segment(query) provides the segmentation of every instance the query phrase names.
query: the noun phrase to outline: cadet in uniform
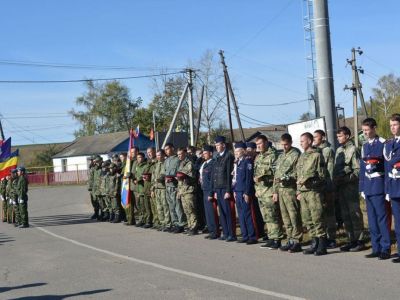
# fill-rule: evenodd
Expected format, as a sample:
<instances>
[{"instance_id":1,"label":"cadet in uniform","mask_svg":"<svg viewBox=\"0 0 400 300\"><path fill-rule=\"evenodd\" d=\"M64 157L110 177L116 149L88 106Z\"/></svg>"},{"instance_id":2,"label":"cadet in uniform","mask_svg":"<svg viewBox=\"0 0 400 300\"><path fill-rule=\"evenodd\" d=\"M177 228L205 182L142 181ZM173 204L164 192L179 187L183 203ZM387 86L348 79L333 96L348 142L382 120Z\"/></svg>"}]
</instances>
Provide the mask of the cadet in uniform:
<instances>
[{"instance_id":1,"label":"cadet in uniform","mask_svg":"<svg viewBox=\"0 0 400 300\"><path fill-rule=\"evenodd\" d=\"M135 182L137 196L137 200L138 206L140 210L141 217L140 221L136 225L137 227L150 228L153 226L152 221L152 214L149 197L145 193L145 183L143 175L148 173L149 167L146 160L144 153L140 152L137 155L137 162L135 174L136 177Z\"/></svg>"},{"instance_id":2,"label":"cadet in uniform","mask_svg":"<svg viewBox=\"0 0 400 300\"><path fill-rule=\"evenodd\" d=\"M215 162L213 166L212 177L212 189L216 197L219 209L220 217L220 223L224 234L218 239L230 242L236 241L236 218L233 195L232 194L232 175L234 159L233 155L226 148L226 139L222 136L217 136L215 139L215 147L218 153L216 156Z\"/></svg>"},{"instance_id":3,"label":"cadet in uniform","mask_svg":"<svg viewBox=\"0 0 400 300\"><path fill-rule=\"evenodd\" d=\"M180 162L179 165L176 176L178 181L178 191L177 198L182 202L183 210L187 218L188 230L189 235L198 235L198 222L196 209L195 196L195 182L196 178L195 175L193 162L187 157L187 150L184 148L178 148L178 158Z\"/></svg>"},{"instance_id":4,"label":"cadet in uniform","mask_svg":"<svg viewBox=\"0 0 400 300\"><path fill-rule=\"evenodd\" d=\"M326 133L322 130L316 130L314 133L314 142L313 146L320 149L322 153L324 160L324 168L326 172L326 187L324 191L323 199L324 209L324 215L326 227L327 239L327 248L329 249L336 248L336 232L337 228L335 212L335 198L333 192L333 181L332 183L335 154L335 153L330 144L326 139Z\"/></svg>"},{"instance_id":5,"label":"cadet in uniform","mask_svg":"<svg viewBox=\"0 0 400 300\"><path fill-rule=\"evenodd\" d=\"M164 169L165 157L165 151L161 149L156 152L156 157L157 161L154 166L152 177L152 197L155 201L158 216L160 224L160 230L166 232L171 230L171 220L169 208L168 203L166 198L165 179Z\"/></svg>"},{"instance_id":6,"label":"cadet in uniform","mask_svg":"<svg viewBox=\"0 0 400 300\"><path fill-rule=\"evenodd\" d=\"M17 189L18 205L18 209L20 217L20 219L19 224L20 222L19 228L28 228L29 226L28 209L28 181L26 177L26 171L24 167L20 167L17 169L18 173Z\"/></svg>"},{"instance_id":7,"label":"cadet in uniform","mask_svg":"<svg viewBox=\"0 0 400 300\"><path fill-rule=\"evenodd\" d=\"M276 149L270 145L266 136L265 135L261 135L256 138L257 149L259 153L254 162L254 178L256 194L260 204L262 214L267 227L268 239L261 247L275 250L281 248L281 241L283 238L283 231L280 216L279 204L273 201L273 188L275 167L278 156Z\"/></svg>"},{"instance_id":8,"label":"cadet in uniform","mask_svg":"<svg viewBox=\"0 0 400 300\"><path fill-rule=\"evenodd\" d=\"M102 217L101 213L99 212L100 208L101 197L100 184L100 180L102 169L101 171L102 159L98 154L95 159L95 165L93 173L92 193L92 197L93 197L96 204L97 210L98 208L97 219L97 220L101 221Z\"/></svg>"},{"instance_id":9,"label":"cadet in uniform","mask_svg":"<svg viewBox=\"0 0 400 300\"><path fill-rule=\"evenodd\" d=\"M242 142L235 143L235 162L233 180L233 188L239 219L242 237L238 242L241 243L252 244L256 244L258 239L255 228L256 223L254 209L252 210L252 206L251 202L253 201L255 195L255 191L253 178L254 172L252 160L245 157L246 144Z\"/></svg>"},{"instance_id":10,"label":"cadet in uniform","mask_svg":"<svg viewBox=\"0 0 400 300\"><path fill-rule=\"evenodd\" d=\"M7 210L8 206L6 194L7 181L6 177L2 178L1 177L0 190L0 196L2 204L2 220L3 222L7 222Z\"/></svg>"},{"instance_id":11,"label":"cadet in uniform","mask_svg":"<svg viewBox=\"0 0 400 300\"><path fill-rule=\"evenodd\" d=\"M15 222L15 216L14 199L13 181L15 181L17 171L18 170L15 169L11 170L11 174L9 176L6 188L6 196L8 204L7 209L7 219L8 223L12 223Z\"/></svg>"},{"instance_id":12,"label":"cadet in uniform","mask_svg":"<svg viewBox=\"0 0 400 300\"><path fill-rule=\"evenodd\" d=\"M17 227L21 225L22 224L21 219L18 200L18 191L17 187L18 181L18 170L13 168L12 173L11 189L10 194L11 194L11 198L10 202L12 203L14 212L15 218L14 217L15 222L14 226Z\"/></svg>"},{"instance_id":13,"label":"cadet in uniform","mask_svg":"<svg viewBox=\"0 0 400 300\"><path fill-rule=\"evenodd\" d=\"M387 196L390 200L392 205L392 213L394 217L395 225L395 229L397 244L398 257L392 260L393 263L400 263L400 114L393 114L390 119L390 130L394 137L385 143L384 150L384 155L386 163L385 166L386 192Z\"/></svg>"},{"instance_id":14,"label":"cadet in uniform","mask_svg":"<svg viewBox=\"0 0 400 300\"><path fill-rule=\"evenodd\" d=\"M378 257L382 260L390 258L390 234L388 226L388 214L385 197L384 176L384 160L383 151L385 140L376 135L376 130L377 124L374 118L368 118L363 121L362 126L363 133L366 141L362 147L360 164L359 187L361 194L366 201L368 218L368 222L372 246L372 253L365 256L368 258Z\"/></svg>"},{"instance_id":15,"label":"cadet in uniform","mask_svg":"<svg viewBox=\"0 0 400 300\"><path fill-rule=\"evenodd\" d=\"M340 248L341 251L350 251L354 252L364 250L365 248L363 237L364 226L363 223L363 216L360 207L360 203L358 190L358 184L360 168L359 159L359 154L358 150L350 139L351 133L349 128L345 127L340 127L337 133L337 138L340 145L336 152L333 179L335 187L335 190L338 194L338 196L341 212L349 242Z\"/></svg>"},{"instance_id":16,"label":"cadet in uniform","mask_svg":"<svg viewBox=\"0 0 400 300\"><path fill-rule=\"evenodd\" d=\"M110 161L108 160L107 160L102 163L102 166L99 181L100 179L99 188L99 204L101 211L101 221L109 221L110 217L111 204L110 201L108 194L108 177Z\"/></svg>"},{"instance_id":17,"label":"cadet in uniform","mask_svg":"<svg viewBox=\"0 0 400 300\"><path fill-rule=\"evenodd\" d=\"M93 155L90 159L88 175L88 182L87 180L88 189L92 206L94 211L93 216L92 214L91 219L97 219L99 210L98 204L96 200L95 196L93 192L93 186L94 172L96 168L95 159L95 158Z\"/></svg>"},{"instance_id":18,"label":"cadet in uniform","mask_svg":"<svg viewBox=\"0 0 400 300\"><path fill-rule=\"evenodd\" d=\"M121 221L121 198L120 200L121 194L121 180L119 175L118 177L118 167L115 163L111 163L109 166L108 185L108 196L110 200L111 204L110 218L110 222L115 223L120 223Z\"/></svg>"},{"instance_id":19,"label":"cadet in uniform","mask_svg":"<svg viewBox=\"0 0 400 300\"><path fill-rule=\"evenodd\" d=\"M207 239L216 239L220 236L216 198L215 200L214 195L212 189L212 176L213 166L215 161L212 156L213 154L213 147L209 145L205 145L203 148L203 157L204 161L199 170L200 176L200 183L203 193L203 202L208 231L210 232L204 237Z\"/></svg>"},{"instance_id":20,"label":"cadet in uniform","mask_svg":"<svg viewBox=\"0 0 400 300\"><path fill-rule=\"evenodd\" d=\"M300 203L296 198L296 185L297 171L296 167L300 154L300 150L292 146L292 136L286 133L281 136L281 145L283 149L283 153L278 157L274 180L273 191L273 202L279 202L283 223L285 225L287 237L287 244L281 246L280 250L293 253L302 251L301 244L303 233L300 207Z\"/></svg>"},{"instance_id":21,"label":"cadet in uniform","mask_svg":"<svg viewBox=\"0 0 400 300\"><path fill-rule=\"evenodd\" d=\"M326 175L323 166L324 166L323 157L319 150L312 147L313 139L313 135L308 132L301 134L300 142L304 152L300 155L297 166L297 198L301 203L301 211L302 219L307 220L307 228L312 239L312 243L310 247L302 252L305 254L314 254L318 256L327 254L326 247L326 236L322 203L322 192L325 186L325 181Z\"/></svg>"},{"instance_id":22,"label":"cadet in uniform","mask_svg":"<svg viewBox=\"0 0 400 300\"><path fill-rule=\"evenodd\" d=\"M179 160L175 153L174 147L171 143L167 143L164 150L167 156L164 165L164 169L166 189L166 197L168 202L173 229L171 231L174 233L180 233L184 231L184 226L186 222L181 202L177 198L177 184L176 175L179 165Z\"/></svg>"},{"instance_id":23,"label":"cadet in uniform","mask_svg":"<svg viewBox=\"0 0 400 300\"><path fill-rule=\"evenodd\" d=\"M160 221L157 210L156 201L154 197L152 195L152 183L151 179L153 175L154 169L157 162L156 156L156 152L154 147L148 147L146 153L147 153L148 161L147 159L148 168L147 173L143 174L144 184L144 190L145 196L149 199L151 210L152 219L151 222L153 224L153 228L158 230L161 226Z\"/></svg>"}]
</instances>

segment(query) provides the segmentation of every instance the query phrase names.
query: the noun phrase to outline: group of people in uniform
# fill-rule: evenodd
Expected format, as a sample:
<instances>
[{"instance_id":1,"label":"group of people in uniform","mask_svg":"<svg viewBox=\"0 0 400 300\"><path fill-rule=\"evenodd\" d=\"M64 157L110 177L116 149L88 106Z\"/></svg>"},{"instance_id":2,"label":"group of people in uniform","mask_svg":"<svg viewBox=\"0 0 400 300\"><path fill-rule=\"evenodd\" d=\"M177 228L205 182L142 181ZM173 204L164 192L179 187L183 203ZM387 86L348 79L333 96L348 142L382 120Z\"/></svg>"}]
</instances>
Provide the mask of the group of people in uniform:
<instances>
[{"instance_id":1,"label":"group of people in uniform","mask_svg":"<svg viewBox=\"0 0 400 300\"><path fill-rule=\"evenodd\" d=\"M19 167L15 169L12 169L10 174L3 178L1 178L0 187L0 196L2 204L2 212L1 210L2 221L10 224L14 224L15 227L22 228L29 228L28 207L28 181L26 175L26 171L24 167Z\"/></svg>"},{"instance_id":2,"label":"group of people in uniform","mask_svg":"<svg viewBox=\"0 0 400 300\"><path fill-rule=\"evenodd\" d=\"M340 127L337 132L338 147L336 151L327 141L325 131L304 132L300 138L301 151L294 147L291 135L285 132L280 139L282 151L278 151L264 135L259 135L253 143L236 142L231 151L224 136L216 136L214 145L204 145L200 151L192 147L175 149L173 144L167 143L164 148L157 150L151 147L144 153L134 146L130 154L132 158L130 172L124 172L127 154L113 155L111 160L103 161L100 156L92 158L88 183L95 219L145 228L151 228L166 232L194 235L207 232L206 239L243 243L249 245L256 244L262 239L261 248L276 249L290 253L302 252L307 255L326 255L328 249L336 248L337 219L340 213L348 241L339 248L344 252L355 252L365 250L366 238L363 216L360 206L360 196L365 199L372 250L366 257L384 260L391 258L391 243L390 236L392 213L395 221L396 237L400 242L400 114L394 114L390 119L390 127L393 138L386 141L377 135L377 122L372 118L367 118L361 124L366 141L359 150L355 145L348 127ZM123 179L130 181L131 205L124 209L121 204L121 183ZM311 244L306 249L302 248L304 227L311 238ZM238 219L241 238L237 237L236 223ZM391 261L400 263L400 256Z\"/></svg>"}]
</instances>

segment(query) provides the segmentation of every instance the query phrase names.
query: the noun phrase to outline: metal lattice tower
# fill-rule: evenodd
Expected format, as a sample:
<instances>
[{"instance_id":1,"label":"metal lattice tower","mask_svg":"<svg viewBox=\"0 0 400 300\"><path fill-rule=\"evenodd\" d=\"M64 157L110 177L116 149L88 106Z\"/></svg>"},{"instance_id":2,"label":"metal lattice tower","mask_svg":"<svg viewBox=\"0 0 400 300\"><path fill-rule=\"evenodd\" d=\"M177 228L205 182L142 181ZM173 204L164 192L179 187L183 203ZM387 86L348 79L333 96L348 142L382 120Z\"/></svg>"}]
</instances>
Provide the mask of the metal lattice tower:
<instances>
[{"instance_id":1,"label":"metal lattice tower","mask_svg":"<svg viewBox=\"0 0 400 300\"><path fill-rule=\"evenodd\" d=\"M302 8L303 16L304 39L304 43L306 58L307 82L307 98L308 96L310 110L314 110L316 118L320 116L318 101L318 94L316 76L315 46L315 38L313 26L313 0L302 0L303 4Z\"/></svg>"}]
</instances>

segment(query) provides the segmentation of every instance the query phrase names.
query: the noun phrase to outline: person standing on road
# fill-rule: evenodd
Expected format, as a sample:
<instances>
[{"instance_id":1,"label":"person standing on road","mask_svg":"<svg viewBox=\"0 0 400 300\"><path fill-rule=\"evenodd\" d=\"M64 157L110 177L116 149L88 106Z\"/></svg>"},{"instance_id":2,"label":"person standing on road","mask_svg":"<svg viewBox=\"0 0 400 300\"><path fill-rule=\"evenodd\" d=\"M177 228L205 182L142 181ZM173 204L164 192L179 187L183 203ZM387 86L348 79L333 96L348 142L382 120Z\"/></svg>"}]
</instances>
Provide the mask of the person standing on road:
<instances>
[{"instance_id":1,"label":"person standing on road","mask_svg":"<svg viewBox=\"0 0 400 300\"><path fill-rule=\"evenodd\" d=\"M286 133L281 136L281 145L283 149L283 153L278 157L274 179L273 192L273 201L279 203L282 219L286 229L287 239L287 243L281 246L280 250L293 253L302 251L301 244L303 233L300 204L296 197L297 162L301 153L299 149L292 146L292 136Z\"/></svg>"},{"instance_id":2,"label":"person standing on road","mask_svg":"<svg viewBox=\"0 0 400 300\"><path fill-rule=\"evenodd\" d=\"M327 248L330 249L336 248L336 233L337 227L335 211L335 199L333 191L333 180L332 182L335 154L335 153L330 144L326 139L326 133L322 130L316 130L313 135L314 137L313 146L320 149L322 153L324 160L324 168L326 172L326 188L324 192L323 198L324 210L324 215L326 227L327 237Z\"/></svg>"},{"instance_id":3,"label":"person standing on road","mask_svg":"<svg viewBox=\"0 0 400 300\"><path fill-rule=\"evenodd\" d=\"M215 160L212 173L212 188L217 200L220 216L220 223L224 234L218 239L225 240L228 242L232 242L237 240L236 235L236 219L234 199L232 193L232 177L234 158L232 154L228 150L226 146L226 138L222 136L217 136L215 139L215 147L218 153Z\"/></svg>"},{"instance_id":4,"label":"person standing on road","mask_svg":"<svg viewBox=\"0 0 400 300\"><path fill-rule=\"evenodd\" d=\"M333 175L333 181L335 188L335 192L338 193L338 197L342 216L348 238L348 242L340 248L341 251L348 252L348 251L355 252L365 250L364 235L363 215L360 208L359 189L360 157L358 149L350 139L351 133L350 129L346 127L338 128L337 137L340 146L336 151Z\"/></svg>"},{"instance_id":5,"label":"person standing on road","mask_svg":"<svg viewBox=\"0 0 400 300\"><path fill-rule=\"evenodd\" d=\"M392 205L392 212L394 217L395 225L395 229L397 244L398 257L392 260L393 263L400 263L400 114L393 114L390 119L390 130L394 137L385 143L384 150L384 155L386 163L385 166L385 171L386 191L387 196L390 200Z\"/></svg>"},{"instance_id":6,"label":"person standing on road","mask_svg":"<svg viewBox=\"0 0 400 300\"><path fill-rule=\"evenodd\" d=\"M239 142L235 144L235 162L233 180L233 186L234 196L237 208L242 237L238 242L240 243L253 244L257 244L258 237L256 233L256 221L253 204L252 203L255 197L255 191L253 177L254 173L253 160L246 158L245 154L246 144L242 142Z\"/></svg>"},{"instance_id":7,"label":"person standing on road","mask_svg":"<svg viewBox=\"0 0 400 300\"><path fill-rule=\"evenodd\" d=\"M326 247L326 237L325 224L323 214L322 198L323 196L322 192L325 187L326 174L323 168L324 164L322 154L319 150L312 147L313 139L313 135L308 132L301 134L300 141L301 147L303 148L304 152L300 155L297 166L297 198L301 204L301 209L302 221L307 220L306 222L307 228L312 239L311 246L302 252L305 254L314 254L318 256L327 254Z\"/></svg>"},{"instance_id":8,"label":"person standing on road","mask_svg":"<svg viewBox=\"0 0 400 300\"><path fill-rule=\"evenodd\" d=\"M388 226L388 220L389 218L387 206L389 203L385 200L384 171L384 146L385 140L376 134L377 123L375 119L371 118L367 118L362 123L362 128L364 136L367 140L362 147L360 165L359 190L367 205L368 222L372 246L372 252L365 257L370 258L378 257L381 260L390 259L390 230Z\"/></svg>"},{"instance_id":9,"label":"person standing on road","mask_svg":"<svg viewBox=\"0 0 400 300\"><path fill-rule=\"evenodd\" d=\"M16 170L18 170L17 192L18 204L18 209L20 217L20 223L19 228L27 228L29 227L28 206L28 180L26 176L26 171L24 167L20 167Z\"/></svg>"},{"instance_id":10,"label":"person standing on road","mask_svg":"<svg viewBox=\"0 0 400 300\"><path fill-rule=\"evenodd\" d=\"M177 233L182 233L184 230L184 226L186 222L181 202L177 198L177 183L176 176L180 161L175 153L175 149L172 143L167 143L164 149L167 156L164 165L164 169L166 189L166 196L170 211L171 221L173 228L170 232Z\"/></svg>"}]
</instances>

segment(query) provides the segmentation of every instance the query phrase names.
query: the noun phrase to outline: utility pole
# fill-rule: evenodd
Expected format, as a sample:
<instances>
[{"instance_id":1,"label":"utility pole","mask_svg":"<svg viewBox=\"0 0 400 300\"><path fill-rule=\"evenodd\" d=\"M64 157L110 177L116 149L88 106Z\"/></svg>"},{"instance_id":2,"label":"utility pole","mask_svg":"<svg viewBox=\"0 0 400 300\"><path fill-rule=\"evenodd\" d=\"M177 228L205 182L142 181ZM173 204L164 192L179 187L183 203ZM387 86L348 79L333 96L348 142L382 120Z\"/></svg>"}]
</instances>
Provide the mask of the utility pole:
<instances>
[{"instance_id":1,"label":"utility pole","mask_svg":"<svg viewBox=\"0 0 400 300\"><path fill-rule=\"evenodd\" d=\"M230 102L228 82L228 79L226 75L225 70L226 67L224 61L223 51L221 50L220 49L219 53L221 57L221 62L223 66L224 70L224 78L226 94L227 105L227 109L229 126L230 130L231 142L234 142L234 138L232 122L231 115Z\"/></svg>"},{"instance_id":2,"label":"utility pole","mask_svg":"<svg viewBox=\"0 0 400 300\"><path fill-rule=\"evenodd\" d=\"M201 91L199 107L198 117L196 129L196 132L194 146L198 146L197 145L199 138L201 122L202 112L203 102L205 87L203 84Z\"/></svg>"},{"instance_id":3,"label":"utility pole","mask_svg":"<svg viewBox=\"0 0 400 300\"><path fill-rule=\"evenodd\" d=\"M314 17L313 22L315 38L316 67L317 71L318 104L320 115L325 117L326 128L328 141L333 145L335 145L336 122L336 115L334 93L332 61L331 46L329 24L329 17L327 0L314 0L313 11L313 15Z\"/></svg>"},{"instance_id":4,"label":"utility pole","mask_svg":"<svg viewBox=\"0 0 400 300\"><path fill-rule=\"evenodd\" d=\"M245 142L245 138L243 130L241 123L240 117L236 100L233 91L227 68L225 61L224 55L222 50L219 51L219 52L221 59L221 63L223 67L224 76L226 91L227 98L228 114L229 121L230 123L231 133L232 143L233 141L233 134L231 117L230 112L230 106L229 95L231 96L236 117L242 141Z\"/></svg>"},{"instance_id":5,"label":"utility pole","mask_svg":"<svg viewBox=\"0 0 400 300\"><path fill-rule=\"evenodd\" d=\"M5 138L3 129L1 119L0 120L0 128L1 140L4 141L5 141Z\"/></svg>"},{"instance_id":6,"label":"utility pole","mask_svg":"<svg viewBox=\"0 0 400 300\"><path fill-rule=\"evenodd\" d=\"M188 79L189 89L188 100L189 108L190 136L190 145L193 146L194 146L194 129L193 110L193 71L192 69L188 69Z\"/></svg>"},{"instance_id":7,"label":"utility pole","mask_svg":"<svg viewBox=\"0 0 400 300\"><path fill-rule=\"evenodd\" d=\"M362 74L363 70L357 66L356 59L356 54L362 55L363 51L359 48L351 48L352 55L352 59L347 59L347 63L351 65L352 69L352 83L351 87L345 86L343 90L351 90L353 94L353 113L354 135L354 140L357 147L359 146L358 131L358 94L360 97L361 101L364 112L366 117L368 117L368 112L367 112L362 91L358 73L360 71Z\"/></svg>"},{"instance_id":8,"label":"utility pole","mask_svg":"<svg viewBox=\"0 0 400 300\"><path fill-rule=\"evenodd\" d=\"M159 150L158 135L156 135L156 122L155 113L154 109L152 113L153 121L153 128L154 138L156 151L158 151Z\"/></svg>"}]
</instances>

